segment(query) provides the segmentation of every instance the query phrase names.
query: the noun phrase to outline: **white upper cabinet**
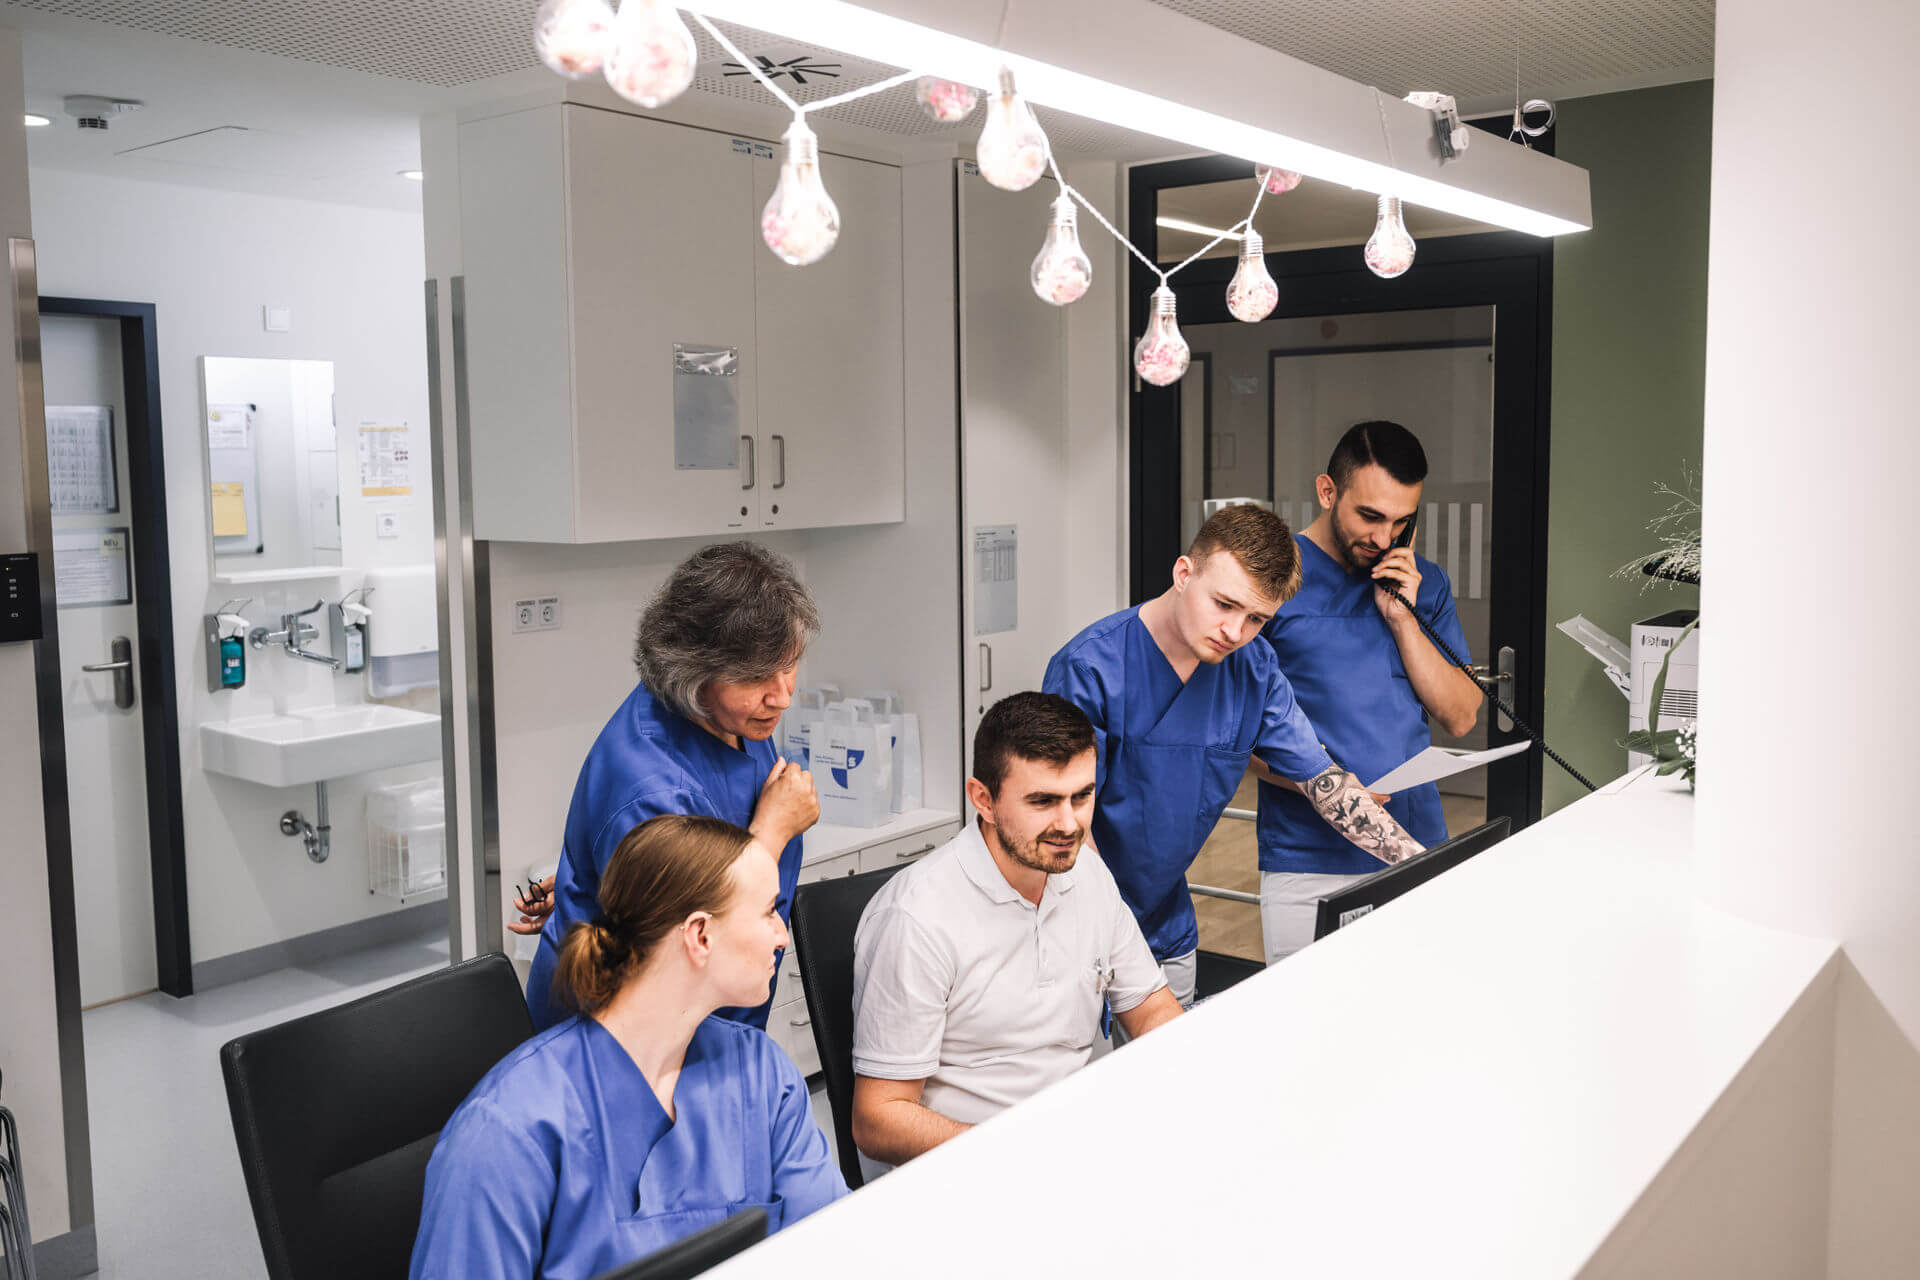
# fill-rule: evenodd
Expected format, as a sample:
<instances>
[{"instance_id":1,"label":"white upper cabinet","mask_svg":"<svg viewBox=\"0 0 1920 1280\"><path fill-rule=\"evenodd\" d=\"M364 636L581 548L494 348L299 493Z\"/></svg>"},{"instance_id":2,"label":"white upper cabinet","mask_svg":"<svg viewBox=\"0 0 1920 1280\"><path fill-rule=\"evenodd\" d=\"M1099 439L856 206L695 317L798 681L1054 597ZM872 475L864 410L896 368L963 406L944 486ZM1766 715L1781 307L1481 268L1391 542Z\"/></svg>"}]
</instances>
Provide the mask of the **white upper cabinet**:
<instances>
[{"instance_id":1,"label":"white upper cabinet","mask_svg":"<svg viewBox=\"0 0 1920 1280\"><path fill-rule=\"evenodd\" d=\"M802 269L779 263L760 242L757 217L778 172L766 149L726 134L567 103L466 123L460 129L465 331L475 535L486 539L589 543L903 520L904 514L900 171L887 165L823 155L823 172L842 214L842 242L822 262Z\"/></svg>"},{"instance_id":2,"label":"white upper cabinet","mask_svg":"<svg viewBox=\"0 0 1920 1280\"><path fill-rule=\"evenodd\" d=\"M898 168L823 153L822 178L841 215L840 241L826 257L808 267L789 266L755 241L753 258L760 323L757 377L761 527L800 528L902 521L904 517L902 217ZM780 171L777 159L755 159L753 208L760 209L772 193Z\"/></svg>"}]
</instances>

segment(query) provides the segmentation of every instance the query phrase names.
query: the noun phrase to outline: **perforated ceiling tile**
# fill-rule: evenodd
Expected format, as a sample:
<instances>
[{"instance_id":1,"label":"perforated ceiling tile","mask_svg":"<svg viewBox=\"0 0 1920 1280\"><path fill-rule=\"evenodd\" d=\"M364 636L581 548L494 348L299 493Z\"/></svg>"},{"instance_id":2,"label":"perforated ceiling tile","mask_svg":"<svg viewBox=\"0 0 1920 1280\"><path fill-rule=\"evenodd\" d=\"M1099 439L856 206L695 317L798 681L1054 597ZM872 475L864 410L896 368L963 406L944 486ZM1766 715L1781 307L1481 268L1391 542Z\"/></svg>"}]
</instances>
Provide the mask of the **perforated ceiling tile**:
<instances>
[{"instance_id":1,"label":"perforated ceiling tile","mask_svg":"<svg viewBox=\"0 0 1920 1280\"><path fill-rule=\"evenodd\" d=\"M1517 58L1522 93L1556 92L1560 87L1628 80L1709 65L1713 57L1714 0L1311 0L1152 0L1156 4L1347 77L1397 93L1434 89L1464 100L1511 97Z\"/></svg>"}]
</instances>

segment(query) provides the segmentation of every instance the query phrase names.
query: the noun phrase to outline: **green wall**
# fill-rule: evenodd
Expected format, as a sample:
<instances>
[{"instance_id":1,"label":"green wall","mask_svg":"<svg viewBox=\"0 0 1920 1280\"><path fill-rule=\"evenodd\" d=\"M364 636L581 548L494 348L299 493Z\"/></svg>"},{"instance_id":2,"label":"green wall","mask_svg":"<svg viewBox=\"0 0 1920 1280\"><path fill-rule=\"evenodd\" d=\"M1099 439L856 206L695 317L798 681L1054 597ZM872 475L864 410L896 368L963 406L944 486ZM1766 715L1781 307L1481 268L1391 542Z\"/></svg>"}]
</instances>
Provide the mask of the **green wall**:
<instances>
[{"instance_id":1,"label":"green wall","mask_svg":"<svg viewBox=\"0 0 1920 1280\"><path fill-rule=\"evenodd\" d=\"M1594 230L1561 237L1554 248L1551 458L1544 731L1558 750L1600 785L1624 772L1625 702L1588 654L1554 627L1579 612L1625 641L1633 621L1673 608L1698 606L1698 588L1657 582L1648 589L1609 577L1611 569L1656 545L1644 523L1668 504L1652 491L1657 480L1681 487L1683 467L1698 475L1702 443L1712 89L1710 81L1575 99L1558 104L1557 155L1590 172ZM1578 784L1550 760L1544 770L1543 811L1550 812L1584 794Z\"/></svg>"}]
</instances>

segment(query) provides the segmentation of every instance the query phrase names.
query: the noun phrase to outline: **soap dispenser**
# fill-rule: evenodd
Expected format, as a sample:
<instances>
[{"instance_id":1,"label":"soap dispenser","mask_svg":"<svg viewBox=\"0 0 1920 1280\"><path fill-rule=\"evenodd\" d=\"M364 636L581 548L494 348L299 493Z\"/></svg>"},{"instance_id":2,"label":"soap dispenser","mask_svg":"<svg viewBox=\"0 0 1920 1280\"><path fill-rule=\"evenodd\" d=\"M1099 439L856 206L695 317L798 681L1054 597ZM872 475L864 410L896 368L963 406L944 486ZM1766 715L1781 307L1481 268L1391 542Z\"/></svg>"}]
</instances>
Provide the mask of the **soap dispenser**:
<instances>
[{"instance_id":1,"label":"soap dispenser","mask_svg":"<svg viewBox=\"0 0 1920 1280\"><path fill-rule=\"evenodd\" d=\"M357 673L364 670L367 664L367 632L371 619L371 609L363 602L374 588L363 587L350 593L330 611L333 634L333 651L340 659L342 673Z\"/></svg>"},{"instance_id":2,"label":"soap dispenser","mask_svg":"<svg viewBox=\"0 0 1920 1280\"><path fill-rule=\"evenodd\" d=\"M230 691L244 686L246 677L246 640L251 623L239 612L252 598L227 601L216 613L203 616L205 636L208 688L210 692Z\"/></svg>"}]
</instances>

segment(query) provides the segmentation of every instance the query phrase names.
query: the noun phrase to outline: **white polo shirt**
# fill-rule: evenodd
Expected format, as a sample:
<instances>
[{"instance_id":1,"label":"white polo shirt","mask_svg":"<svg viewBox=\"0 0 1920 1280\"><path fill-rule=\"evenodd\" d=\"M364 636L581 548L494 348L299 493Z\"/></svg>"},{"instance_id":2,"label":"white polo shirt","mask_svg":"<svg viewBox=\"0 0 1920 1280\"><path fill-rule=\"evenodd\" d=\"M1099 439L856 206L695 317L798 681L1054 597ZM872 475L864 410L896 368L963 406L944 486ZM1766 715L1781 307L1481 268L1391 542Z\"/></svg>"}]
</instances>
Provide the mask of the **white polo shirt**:
<instances>
[{"instance_id":1,"label":"white polo shirt","mask_svg":"<svg viewBox=\"0 0 1920 1280\"><path fill-rule=\"evenodd\" d=\"M1012 888L994 861L976 824L889 881L864 911L855 935L853 1064L856 1074L887 1080L926 1080L921 1104L958 1122L978 1123L1084 1066L1091 1054L1105 1000L1116 1013L1130 1011L1167 983L1098 853L1084 847L1071 871L1050 876L1037 908Z\"/></svg>"}]
</instances>

